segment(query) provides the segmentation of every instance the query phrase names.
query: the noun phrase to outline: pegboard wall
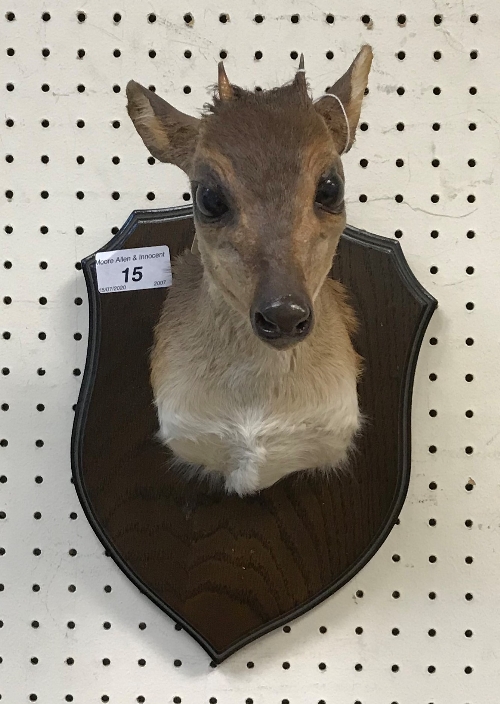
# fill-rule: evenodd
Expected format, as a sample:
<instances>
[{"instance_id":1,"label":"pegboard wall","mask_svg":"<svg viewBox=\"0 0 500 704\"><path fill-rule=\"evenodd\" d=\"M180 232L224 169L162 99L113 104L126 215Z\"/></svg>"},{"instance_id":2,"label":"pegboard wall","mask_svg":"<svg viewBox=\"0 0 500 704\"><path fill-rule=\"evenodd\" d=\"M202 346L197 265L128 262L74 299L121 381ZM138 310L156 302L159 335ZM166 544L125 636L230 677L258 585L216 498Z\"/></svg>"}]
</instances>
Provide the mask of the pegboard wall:
<instances>
[{"instance_id":1,"label":"pegboard wall","mask_svg":"<svg viewBox=\"0 0 500 704\"><path fill-rule=\"evenodd\" d=\"M500 5L492 0L422 0L418 3L325 0L228 1L224 4L119 0L114 3L13 0L4 3L0 23L1 158L0 231L0 689L2 704L43 703L258 704L497 704L500 698L500 582L499 391L498 222L500 218L499 41ZM86 352L88 300L78 261L106 243L134 209L180 205L190 199L187 179L179 170L151 159L126 114L125 85L131 77L155 89L180 109L195 114L208 98L220 56L224 58L229 79L246 87L271 87L292 78L302 51L313 95L318 95L346 70L363 42L372 43L375 57L355 146L345 158L348 222L381 235L399 238L413 272L439 302L422 347L416 375L413 409L413 465L409 494L398 524L373 560L338 593L296 621L246 647L214 669L204 651L140 593L105 554L81 510L70 477L70 433Z\"/></svg>"}]
</instances>

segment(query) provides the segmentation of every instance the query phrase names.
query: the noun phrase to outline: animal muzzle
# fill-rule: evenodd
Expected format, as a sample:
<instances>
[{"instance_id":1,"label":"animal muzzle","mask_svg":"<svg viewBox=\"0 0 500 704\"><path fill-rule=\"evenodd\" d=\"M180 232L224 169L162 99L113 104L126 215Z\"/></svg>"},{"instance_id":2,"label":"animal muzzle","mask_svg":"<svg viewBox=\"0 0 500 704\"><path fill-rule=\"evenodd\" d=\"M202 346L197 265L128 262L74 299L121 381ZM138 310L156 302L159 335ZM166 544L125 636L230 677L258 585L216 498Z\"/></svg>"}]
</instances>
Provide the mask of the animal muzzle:
<instances>
[{"instance_id":1,"label":"animal muzzle","mask_svg":"<svg viewBox=\"0 0 500 704\"><path fill-rule=\"evenodd\" d=\"M304 294L289 294L265 300L259 299L254 302L250 313L252 326L255 333L260 339L277 349L285 349L305 339L312 330L313 322L313 314L312 305L308 297Z\"/></svg>"}]
</instances>

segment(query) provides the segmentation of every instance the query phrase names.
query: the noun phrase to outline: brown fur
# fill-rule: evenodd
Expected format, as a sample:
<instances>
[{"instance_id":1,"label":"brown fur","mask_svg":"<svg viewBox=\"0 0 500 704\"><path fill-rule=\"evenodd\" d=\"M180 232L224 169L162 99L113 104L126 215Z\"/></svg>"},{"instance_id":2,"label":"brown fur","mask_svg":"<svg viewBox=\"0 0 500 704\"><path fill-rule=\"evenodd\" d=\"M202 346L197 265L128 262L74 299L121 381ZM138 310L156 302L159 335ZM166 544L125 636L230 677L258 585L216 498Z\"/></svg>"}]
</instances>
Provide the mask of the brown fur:
<instances>
[{"instance_id":1,"label":"brown fur","mask_svg":"<svg viewBox=\"0 0 500 704\"><path fill-rule=\"evenodd\" d=\"M129 113L151 153L184 169L194 184L220 189L229 207L228 215L210 223L194 209L199 256L186 251L174 264L172 286L155 332L155 342L151 357L151 379L159 411L162 439L183 459L202 470L222 472L228 489L242 494L271 484L289 471L317 466L336 466L343 461L360 421L354 394L361 363L349 340L357 325L342 285L327 278L339 238L346 224L344 203L334 212L327 212L314 201L319 180L333 170L344 181L340 150L352 146L371 61L371 49L364 47L346 74L331 89L343 102L351 137L348 146L346 120L337 100L326 97L313 104L302 73L290 84L268 91L252 92L230 85L224 72L219 69L220 93L199 121L184 115L133 81L127 86ZM289 349L275 350L255 336L248 314L254 302L301 294L312 302L315 323L308 337Z\"/></svg>"},{"instance_id":2,"label":"brown fur","mask_svg":"<svg viewBox=\"0 0 500 704\"><path fill-rule=\"evenodd\" d=\"M151 356L151 380L154 388L159 388L168 371L172 358L181 359L186 368L194 369L196 376L202 377L223 374L229 365L248 358L262 359L263 384L267 384L265 359L280 354L266 348L255 336L247 318L243 318L227 304L224 298L212 290L199 256L186 252L173 262L173 277L174 283L155 329L155 341ZM359 326L354 312L348 301L348 295L343 285L339 282L328 278L324 283L318 303L319 308L318 323L308 339L292 349L288 355L289 365L283 367L285 372L299 363L302 370L310 376L311 389L325 380L318 377L318 368L332 364L339 369L347 368L360 373L361 359L349 342ZM198 354L200 339L211 344L210 357L200 358ZM281 393L293 395L294 379L292 385L281 389Z\"/></svg>"}]
</instances>

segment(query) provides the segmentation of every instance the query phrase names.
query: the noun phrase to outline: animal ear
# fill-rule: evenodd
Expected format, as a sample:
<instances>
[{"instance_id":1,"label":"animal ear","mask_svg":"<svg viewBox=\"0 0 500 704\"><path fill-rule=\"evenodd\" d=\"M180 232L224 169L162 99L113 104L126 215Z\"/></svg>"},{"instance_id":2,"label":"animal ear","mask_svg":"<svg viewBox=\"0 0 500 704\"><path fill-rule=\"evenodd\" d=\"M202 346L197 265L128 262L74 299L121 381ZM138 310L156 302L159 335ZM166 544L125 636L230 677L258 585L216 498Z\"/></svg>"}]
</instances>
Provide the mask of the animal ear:
<instances>
[{"instance_id":1,"label":"animal ear","mask_svg":"<svg viewBox=\"0 0 500 704\"><path fill-rule=\"evenodd\" d=\"M152 155L160 161L175 164L188 174L190 173L192 159L196 145L200 121L199 119L180 112L153 92L132 80L127 83L126 92L128 100L127 111L144 143Z\"/></svg>"},{"instance_id":2,"label":"animal ear","mask_svg":"<svg viewBox=\"0 0 500 704\"><path fill-rule=\"evenodd\" d=\"M325 120L336 142L339 152L345 153L350 149L354 141L356 130L359 120L364 93L367 86L368 78L373 56L372 49L369 45L364 45L345 74L320 98L314 104L316 109Z\"/></svg>"}]
</instances>

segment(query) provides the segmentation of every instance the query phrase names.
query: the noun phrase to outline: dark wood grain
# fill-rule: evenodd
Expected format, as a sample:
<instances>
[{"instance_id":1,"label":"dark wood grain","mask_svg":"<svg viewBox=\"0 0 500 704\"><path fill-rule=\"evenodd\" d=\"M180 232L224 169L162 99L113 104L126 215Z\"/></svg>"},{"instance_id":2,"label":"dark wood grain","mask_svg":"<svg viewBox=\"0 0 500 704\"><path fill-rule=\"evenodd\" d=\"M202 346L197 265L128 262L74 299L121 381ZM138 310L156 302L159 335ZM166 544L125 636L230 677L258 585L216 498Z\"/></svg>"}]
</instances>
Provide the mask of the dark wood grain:
<instances>
[{"instance_id":1,"label":"dark wood grain","mask_svg":"<svg viewBox=\"0 0 500 704\"><path fill-rule=\"evenodd\" d=\"M382 544L399 513L406 493L410 468L410 414L413 373L420 341L436 302L414 281L396 243L348 229L342 238L333 272L348 287L362 324L355 344L365 360L365 371L359 388L361 408L369 419L350 473L337 476L301 472L260 493L244 499L210 492L196 484L186 483L169 470L169 452L154 440L157 423L149 380L148 357L153 331L166 290L147 290L100 295L96 289L94 256L84 262L91 303L91 327L88 359L73 432L73 471L78 493L93 527L119 565L148 596L192 633L217 662L250 640L310 608L352 578ZM104 250L168 244L173 257L190 245L193 234L192 218L184 211L138 211Z\"/></svg>"}]
</instances>

